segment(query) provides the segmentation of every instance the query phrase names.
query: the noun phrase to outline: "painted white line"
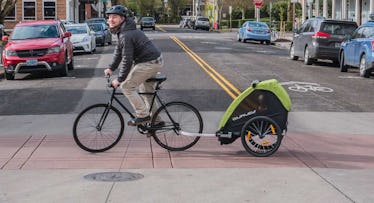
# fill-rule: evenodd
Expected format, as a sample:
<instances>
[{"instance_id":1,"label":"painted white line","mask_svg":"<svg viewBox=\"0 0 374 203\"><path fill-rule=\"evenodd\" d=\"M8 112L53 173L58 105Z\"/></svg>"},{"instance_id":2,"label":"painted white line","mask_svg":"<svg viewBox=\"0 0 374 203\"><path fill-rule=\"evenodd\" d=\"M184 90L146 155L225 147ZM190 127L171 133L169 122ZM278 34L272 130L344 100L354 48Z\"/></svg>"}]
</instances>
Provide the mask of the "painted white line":
<instances>
[{"instance_id":1,"label":"painted white line","mask_svg":"<svg viewBox=\"0 0 374 203\"><path fill-rule=\"evenodd\" d=\"M337 78L348 79L360 79L363 77L357 76L340 76Z\"/></svg>"}]
</instances>

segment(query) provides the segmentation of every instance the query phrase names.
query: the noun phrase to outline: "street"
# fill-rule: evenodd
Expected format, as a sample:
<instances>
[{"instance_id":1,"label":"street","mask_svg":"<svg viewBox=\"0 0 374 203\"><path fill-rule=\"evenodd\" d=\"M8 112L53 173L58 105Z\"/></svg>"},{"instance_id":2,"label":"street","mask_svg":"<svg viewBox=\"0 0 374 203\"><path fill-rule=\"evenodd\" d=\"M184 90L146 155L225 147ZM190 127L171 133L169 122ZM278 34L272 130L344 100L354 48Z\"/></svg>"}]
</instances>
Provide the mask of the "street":
<instances>
[{"instance_id":1,"label":"street","mask_svg":"<svg viewBox=\"0 0 374 203\"><path fill-rule=\"evenodd\" d=\"M0 201L15 200L18 195L23 195L17 202L27 201L31 191L16 191L17 184L12 182L8 190L3 186L20 172L26 180L34 176L34 170L45 170L48 177L57 184L50 188L54 191L47 195L36 189L28 190L42 193L34 201L49 197L58 202L71 201L84 201L116 202L120 200L131 202L188 202L186 198L192 198L192 202L271 202L374 202L374 197L369 188L373 187L374 152L373 148L374 90L374 76L367 79L359 77L357 69L350 69L348 73L341 73L338 68L327 60L308 66L301 61L293 61L288 58L287 46L266 45L250 41L243 43L236 41L236 32L225 32L221 33L181 29L174 26L163 26L155 31L145 30L146 35L162 50L165 63L162 73L168 77L162 86L161 97L166 101L182 101L192 104L201 112L204 122L204 133L215 133L222 116L234 98L256 80L277 79L287 91L292 102L287 134L278 152L267 158L250 157L244 150L239 139L232 145L220 146L215 138L203 138L196 147L184 152L167 152L131 127L126 126L124 141L107 153L89 154L72 145L72 124L77 114L88 105L107 102L110 92L103 74L104 69L110 63L115 44L97 48L94 54L75 53L74 57L75 69L69 72L68 76L60 78L49 73L17 74L15 80L10 81L0 78L0 139L4 140L0 149ZM99 200L93 195L68 193L60 199L57 194L62 190L70 191L58 185L60 172L68 177L80 177L88 171L72 171L68 169L104 169L115 170L129 169L145 174L144 181L148 181L144 190L140 191L141 182L131 185L107 185L98 193L108 195ZM174 196L166 201L160 192L168 189L181 196ZM46 189L50 186L37 172L39 186ZM86 184L74 179L71 187L81 189ZM90 184L92 193L102 186ZM124 198L121 194L123 187L129 195ZM244 178L254 182L240 182ZM193 176L193 184L187 180ZM128 154L133 155L125 158L120 157ZM182 170L161 170L165 168ZM201 195L191 195L198 191ZM227 186L224 192L219 190ZM145 189L148 195L143 196ZM234 183L227 180L239 181Z\"/></svg>"}]
</instances>

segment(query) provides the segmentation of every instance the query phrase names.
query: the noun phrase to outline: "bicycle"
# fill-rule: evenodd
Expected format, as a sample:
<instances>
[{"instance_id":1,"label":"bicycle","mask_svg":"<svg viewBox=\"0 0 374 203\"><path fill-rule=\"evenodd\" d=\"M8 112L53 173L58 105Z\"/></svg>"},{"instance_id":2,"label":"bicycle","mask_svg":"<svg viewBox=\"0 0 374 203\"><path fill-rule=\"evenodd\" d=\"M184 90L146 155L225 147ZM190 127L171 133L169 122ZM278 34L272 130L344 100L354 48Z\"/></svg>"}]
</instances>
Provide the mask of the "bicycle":
<instances>
[{"instance_id":1,"label":"bicycle","mask_svg":"<svg viewBox=\"0 0 374 203\"><path fill-rule=\"evenodd\" d=\"M188 103L175 101L166 103L159 97L158 92L161 88L161 83L168 79L162 75L157 75L157 77L148 79L146 82L152 82L156 84L154 92L142 92L138 94L152 96L152 102L150 108L150 113L155 106L156 99L160 106L152 116L150 123L140 125L136 126L140 134L147 134L154 138L157 144L166 149L172 151L180 151L188 149L197 143L203 130L203 123L202 118L198 110ZM123 134L125 126L123 117L121 113L113 104L114 101L122 107L131 118L135 117L131 112L116 96L124 94L118 92L112 87L110 77L107 78L108 87L113 88L108 102L91 105L80 112L74 122L73 129L73 136L75 141L80 148L89 152L95 153L107 151L116 145L120 140ZM182 130L193 133L189 136L181 135Z\"/></svg>"}]
</instances>

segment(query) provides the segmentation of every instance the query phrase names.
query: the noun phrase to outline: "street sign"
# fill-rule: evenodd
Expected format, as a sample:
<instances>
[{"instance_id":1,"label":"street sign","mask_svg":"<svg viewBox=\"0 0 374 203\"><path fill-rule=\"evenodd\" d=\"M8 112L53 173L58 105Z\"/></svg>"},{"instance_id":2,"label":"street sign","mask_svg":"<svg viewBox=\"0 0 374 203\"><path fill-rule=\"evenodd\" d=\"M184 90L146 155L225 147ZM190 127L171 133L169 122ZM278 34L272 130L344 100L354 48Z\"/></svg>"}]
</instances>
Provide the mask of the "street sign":
<instances>
[{"instance_id":1,"label":"street sign","mask_svg":"<svg viewBox=\"0 0 374 203\"><path fill-rule=\"evenodd\" d=\"M261 0L253 0L253 2L256 8L261 8L263 3L263 1Z\"/></svg>"},{"instance_id":2,"label":"street sign","mask_svg":"<svg viewBox=\"0 0 374 203\"><path fill-rule=\"evenodd\" d=\"M229 13L231 16L232 12L232 6L229 6Z\"/></svg>"}]
</instances>

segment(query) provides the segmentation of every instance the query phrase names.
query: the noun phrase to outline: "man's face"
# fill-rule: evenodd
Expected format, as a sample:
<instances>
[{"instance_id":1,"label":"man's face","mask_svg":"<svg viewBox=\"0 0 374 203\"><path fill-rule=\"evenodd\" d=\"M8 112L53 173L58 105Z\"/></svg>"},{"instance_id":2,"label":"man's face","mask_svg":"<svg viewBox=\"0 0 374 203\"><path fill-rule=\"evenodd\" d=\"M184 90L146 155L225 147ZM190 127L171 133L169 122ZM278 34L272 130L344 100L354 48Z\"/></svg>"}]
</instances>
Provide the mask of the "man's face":
<instances>
[{"instance_id":1,"label":"man's face","mask_svg":"<svg viewBox=\"0 0 374 203\"><path fill-rule=\"evenodd\" d=\"M109 28L114 28L118 26L123 22L125 18L122 16L115 14L109 14L108 19Z\"/></svg>"}]
</instances>

